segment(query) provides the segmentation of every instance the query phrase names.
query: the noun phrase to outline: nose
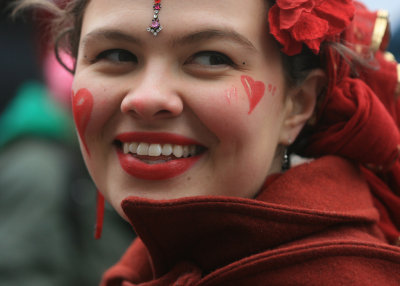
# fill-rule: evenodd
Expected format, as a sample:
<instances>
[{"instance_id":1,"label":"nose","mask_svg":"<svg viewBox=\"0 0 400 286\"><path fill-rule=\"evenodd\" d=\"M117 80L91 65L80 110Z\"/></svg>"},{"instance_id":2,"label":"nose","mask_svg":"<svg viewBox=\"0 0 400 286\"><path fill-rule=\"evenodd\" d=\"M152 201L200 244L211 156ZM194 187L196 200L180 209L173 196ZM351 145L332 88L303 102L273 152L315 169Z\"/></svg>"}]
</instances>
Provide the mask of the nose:
<instances>
[{"instance_id":1,"label":"nose","mask_svg":"<svg viewBox=\"0 0 400 286\"><path fill-rule=\"evenodd\" d=\"M155 77L150 74L141 78L140 83L136 86L133 84L121 102L121 109L122 113L129 114L135 118L147 121L153 121L159 119L173 118L179 116L183 110L183 102L181 97L178 93L178 91L173 88L169 79L159 77Z\"/></svg>"}]
</instances>

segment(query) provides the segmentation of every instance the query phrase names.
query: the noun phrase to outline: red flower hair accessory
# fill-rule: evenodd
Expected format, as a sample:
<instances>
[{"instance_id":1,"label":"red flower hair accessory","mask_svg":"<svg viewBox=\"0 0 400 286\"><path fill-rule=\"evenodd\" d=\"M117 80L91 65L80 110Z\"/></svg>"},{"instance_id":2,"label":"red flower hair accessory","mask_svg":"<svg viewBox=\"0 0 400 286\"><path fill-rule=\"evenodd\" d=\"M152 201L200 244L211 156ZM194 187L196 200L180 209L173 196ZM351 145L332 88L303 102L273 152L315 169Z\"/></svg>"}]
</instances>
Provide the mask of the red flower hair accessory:
<instances>
[{"instance_id":1,"label":"red flower hair accessory","mask_svg":"<svg viewBox=\"0 0 400 286\"><path fill-rule=\"evenodd\" d=\"M355 12L355 9L352 0L277 0L275 4L269 9L269 17L270 33L274 36L277 41L283 45L282 51L289 56L299 54L302 50L303 43L307 45L315 54L319 53L321 43L331 37L338 35L345 30L352 20Z\"/></svg>"}]
</instances>

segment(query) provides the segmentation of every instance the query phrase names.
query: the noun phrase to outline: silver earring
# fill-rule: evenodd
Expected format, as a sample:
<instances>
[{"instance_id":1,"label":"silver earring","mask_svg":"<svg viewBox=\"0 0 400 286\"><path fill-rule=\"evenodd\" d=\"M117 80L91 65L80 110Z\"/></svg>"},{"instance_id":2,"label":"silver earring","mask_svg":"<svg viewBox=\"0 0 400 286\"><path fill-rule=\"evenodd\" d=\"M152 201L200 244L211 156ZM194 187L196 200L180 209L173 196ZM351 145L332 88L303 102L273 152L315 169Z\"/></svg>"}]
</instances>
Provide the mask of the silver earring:
<instances>
[{"instance_id":1,"label":"silver earring","mask_svg":"<svg viewBox=\"0 0 400 286\"><path fill-rule=\"evenodd\" d=\"M282 168L281 166L282 172L284 172L290 169L291 165L290 160L290 156L287 148L285 148L285 149L282 162Z\"/></svg>"}]
</instances>

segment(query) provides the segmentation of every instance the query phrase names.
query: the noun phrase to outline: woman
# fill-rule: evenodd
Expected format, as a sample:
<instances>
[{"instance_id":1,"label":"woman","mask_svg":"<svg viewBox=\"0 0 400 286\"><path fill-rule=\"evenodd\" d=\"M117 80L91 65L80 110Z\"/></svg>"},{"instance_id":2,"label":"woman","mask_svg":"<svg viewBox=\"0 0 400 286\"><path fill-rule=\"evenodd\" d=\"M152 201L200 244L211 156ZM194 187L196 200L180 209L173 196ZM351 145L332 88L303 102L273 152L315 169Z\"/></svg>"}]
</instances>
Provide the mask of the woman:
<instances>
[{"instance_id":1,"label":"woman","mask_svg":"<svg viewBox=\"0 0 400 286\"><path fill-rule=\"evenodd\" d=\"M383 60L382 52L385 28L377 49L365 50L374 32L368 29L370 22L384 18L349 0L325 1L208 1L169 1L94 0L70 2L62 11L52 8L59 17L71 52L76 59L72 99L76 124L86 165L100 193L100 220L102 194L110 202L120 215L131 223L139 237L128 250L120 262L104 275L102 285L395 285L400 281L400 249L394 245L399 234L399 132L394 119L399 111L393 96L397 81L396 65ZM316 160L301 160L289 170L288 146L296 153ZM368 69L373 63L362 59L366 52L374 53L380 66Z\"/></svg>"}]
</instances>

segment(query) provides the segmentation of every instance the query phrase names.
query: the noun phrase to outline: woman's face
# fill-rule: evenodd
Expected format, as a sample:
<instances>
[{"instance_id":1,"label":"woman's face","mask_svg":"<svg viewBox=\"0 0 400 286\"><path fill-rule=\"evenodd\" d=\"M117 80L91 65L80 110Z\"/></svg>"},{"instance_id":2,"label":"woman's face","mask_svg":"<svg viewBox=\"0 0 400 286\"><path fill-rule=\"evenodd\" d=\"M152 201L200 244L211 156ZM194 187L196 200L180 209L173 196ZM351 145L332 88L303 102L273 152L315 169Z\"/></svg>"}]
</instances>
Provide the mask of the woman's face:
<instances>
[{"instance_id":1,"label":"woman's face","mask_svg":"<svg viewBox=\"0 0 400 286\"><path fill-rule=\"evenodd\" d=\"M84 17L75 78L73 86L73 110L84 156L88 169L98 188L119 212L121 200L129 196L137 196L155 199L169 199L188 196L215 195L254 197L263 184L268 174L280 170L280 156L275 156L278 144L287 142L288 133L285 127L285 120L287 108L283 72L279 53L270 36L267 27L267 7L263 0L248 1L238 0L209 0L193 1L171 0L163 2L159 17L163 29L156 37L146 30L153 18L153 3L148 0L91 0Z\"/></svg>"}]
</instances>

